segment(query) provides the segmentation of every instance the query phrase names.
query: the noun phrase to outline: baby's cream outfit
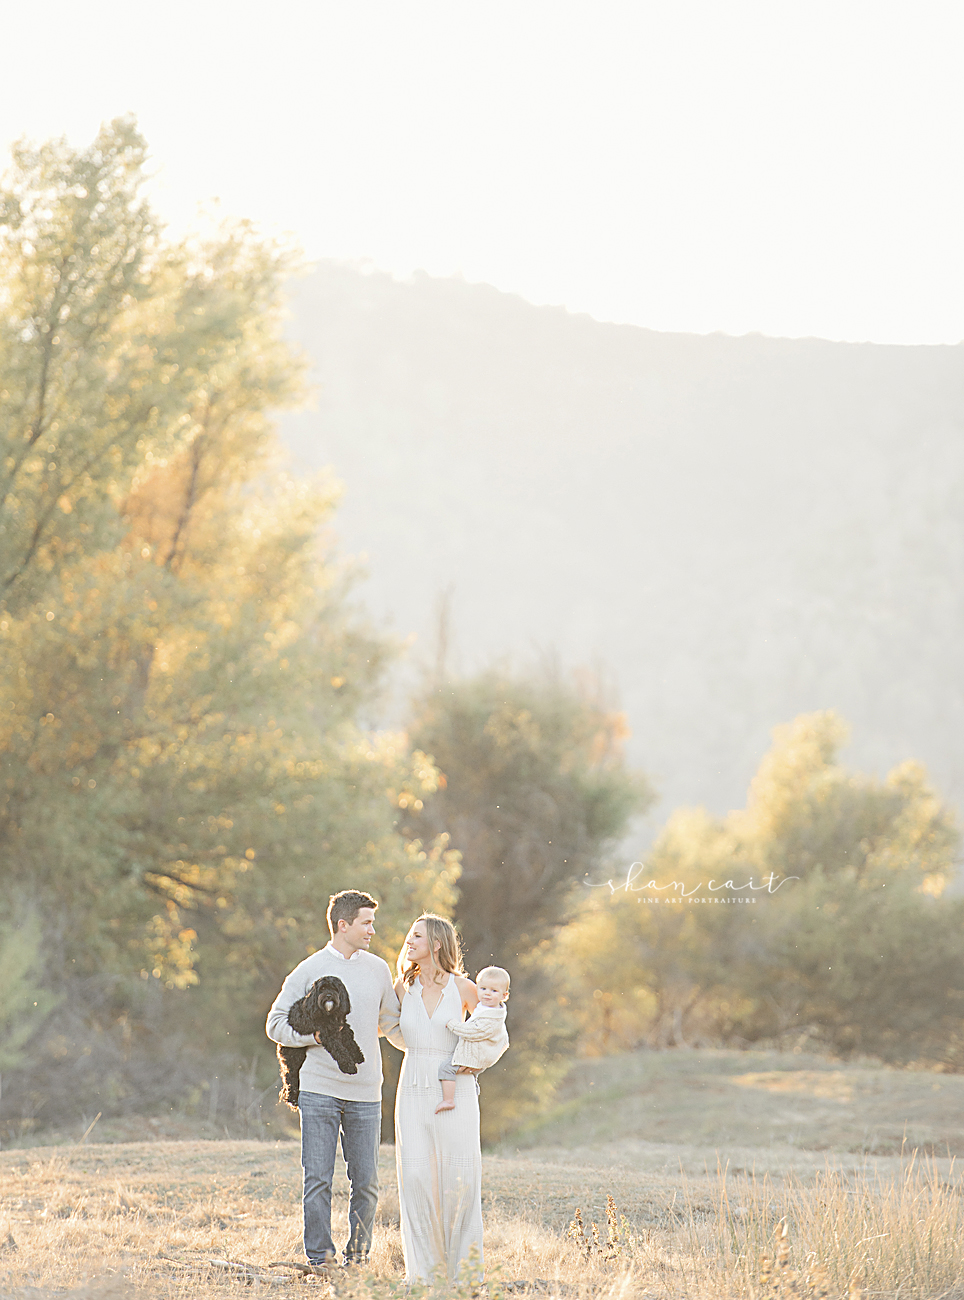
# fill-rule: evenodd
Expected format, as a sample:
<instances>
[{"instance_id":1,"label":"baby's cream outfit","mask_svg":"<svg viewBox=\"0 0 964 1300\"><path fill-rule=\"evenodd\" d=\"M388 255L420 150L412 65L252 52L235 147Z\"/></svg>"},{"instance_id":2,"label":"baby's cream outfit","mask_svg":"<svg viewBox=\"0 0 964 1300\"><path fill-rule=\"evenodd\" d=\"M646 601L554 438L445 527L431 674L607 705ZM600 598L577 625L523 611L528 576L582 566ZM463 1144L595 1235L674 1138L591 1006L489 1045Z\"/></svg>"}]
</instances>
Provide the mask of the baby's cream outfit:
<instances>
[{"instance_id":1,"label":"baby's cream outfit","mask_svg":"<svg viewBox=\"0 0 964 1300\"><path fill-rule=\"evenodd\" d=\"M495 1064L509 1047L509 1038L505 1027L506 1011L504 1005L489 1007L479 1004L466 1021L450 1020L446 1027L460 1038L453 1054L452 1065L456 1067L464 1066L476 1069L486 1069Z\"/></svg>"}]
</instances>

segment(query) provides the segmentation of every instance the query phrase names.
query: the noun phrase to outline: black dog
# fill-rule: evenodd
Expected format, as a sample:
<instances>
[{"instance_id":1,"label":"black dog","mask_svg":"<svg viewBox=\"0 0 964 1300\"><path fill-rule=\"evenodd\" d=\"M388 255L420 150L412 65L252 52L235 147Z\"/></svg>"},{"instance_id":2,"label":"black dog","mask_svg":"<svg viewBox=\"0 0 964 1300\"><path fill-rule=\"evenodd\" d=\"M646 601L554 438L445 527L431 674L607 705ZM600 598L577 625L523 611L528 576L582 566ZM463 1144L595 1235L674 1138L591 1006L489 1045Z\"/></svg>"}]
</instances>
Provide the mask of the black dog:
<instances>
[{"instance_id":1,"label":"black dog","mask_svg":"<svg viewBox=\"0 0 964 1300\"><path fill-rule=\"evenodd\" d=\"M303 997L290 1006L287 1019L292 1029L301 1034L318 1034L321 1046L327 1050L344 1074L354 1074L365 1059L346 1020L351 1008L348 992L342 981L336 976L326 976L317 980ZM277 1045L282 1082L280 1099L294 1109L298 1107L300 1071L309 1048Z\"/></svg>"}]
</instances>

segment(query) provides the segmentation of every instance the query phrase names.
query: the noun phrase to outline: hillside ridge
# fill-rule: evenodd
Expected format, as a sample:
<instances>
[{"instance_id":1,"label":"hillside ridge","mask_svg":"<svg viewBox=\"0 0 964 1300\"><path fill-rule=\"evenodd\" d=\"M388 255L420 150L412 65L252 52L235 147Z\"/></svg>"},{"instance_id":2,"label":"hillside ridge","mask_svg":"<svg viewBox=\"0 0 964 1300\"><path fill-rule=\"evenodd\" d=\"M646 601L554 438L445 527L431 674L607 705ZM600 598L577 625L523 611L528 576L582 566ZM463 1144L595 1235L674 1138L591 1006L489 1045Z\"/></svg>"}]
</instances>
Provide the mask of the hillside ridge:
<instances>
[{"instance_id":1,"label":"hillside ridge","mask_svg":"<svg viewBox=\"0 0 964 1300\"><path fill-rule=\"evenodd\" d=\"M853 725L852 763L880 774L910 756L925 762L942 794L964 803L964 694L955 651L964 633L964 535L958 515L964 488L964 348L661 333L543 306L483 285L419 274L406 281L339 263L323 263L293 289L290 333L315 362L316 409L283 417L281 435L302 468L332 467L345 486L336 526L343 550L363 557L369 575L358 592L375 619L415 642L408 671L432 659L440 596L451 592L451 668L464 672L499 657L522 661L549 652L565 664L596 666L613 686L631 725L630 758L650 774L663 796L651 826L673 806L703 804L718 813L739 805L773 726L805 711L833 707Z\"/></svg>"}]
</instances>

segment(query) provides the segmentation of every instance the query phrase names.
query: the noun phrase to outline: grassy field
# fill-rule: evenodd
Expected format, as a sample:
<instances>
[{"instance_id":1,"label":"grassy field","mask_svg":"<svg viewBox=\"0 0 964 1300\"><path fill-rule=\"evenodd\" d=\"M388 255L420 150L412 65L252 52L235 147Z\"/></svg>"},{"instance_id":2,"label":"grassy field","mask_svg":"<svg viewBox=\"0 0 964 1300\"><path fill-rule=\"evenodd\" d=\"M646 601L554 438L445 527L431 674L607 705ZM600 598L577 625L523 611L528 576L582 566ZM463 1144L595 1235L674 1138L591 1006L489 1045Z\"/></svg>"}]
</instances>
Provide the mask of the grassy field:
<instances>
[{"instance_id":1,"label":"grassy field","mask_svg":"<svg viewBox=\"0 0 964 1300\"><path fill-rule=\"evenodd\" d=\"M950 1157L883 1154L914 1121L931 1144L952 1143L961 1119L948 1098L962 1098L955 1078L858 1067L841 1071L821 1062L726 1053L668 1053L581 1064L565 1098L540 1126L483 1158L488 1295L600 1296L616 1300L722 1300L734 1297L964 1297L964 1186ZM164 1140L165 1117L141 1131L150 1141L94 1142L110 1130L98 1125L85 1145L32 1146L0 1152L0 1295L15 1297L160 1297L181 1300L303 1285L296 1268L271 1266L278 1261L301 1261L300 1168L296 1141ZM382 1149L382 1184L371 1271L332 1283L312 1278L305 1284L322 1297L334 1292L345 1300L387 1300L402 1293L393 1148ZM334 1206L337 1240L346 1237L347 1186L339 1168ZM578 1209L585 1231L581 1239L566 1234ZM677 1130L662 1127L676 1112ZM607 1224L607 1196L616 1207Z\"/></svg>"},{"instance_id":2,"label":"grassy field","mask_svg":"<svg viewBox=\"0 0 964 1300\"><path fill-rule=\"evenodd\" d=\"M578 1062L560 1090L553 1108L515 1137L515 1147L614 1141L623 1138L718 1147L744 1146L781 1147L891 1155L907 1148L940 1155L964 1154L964 1076L892 1069L871 1063L843 1064L822 1058L777 1053L702 1050L640 1053Z\"/></svg>"}]
</instances>

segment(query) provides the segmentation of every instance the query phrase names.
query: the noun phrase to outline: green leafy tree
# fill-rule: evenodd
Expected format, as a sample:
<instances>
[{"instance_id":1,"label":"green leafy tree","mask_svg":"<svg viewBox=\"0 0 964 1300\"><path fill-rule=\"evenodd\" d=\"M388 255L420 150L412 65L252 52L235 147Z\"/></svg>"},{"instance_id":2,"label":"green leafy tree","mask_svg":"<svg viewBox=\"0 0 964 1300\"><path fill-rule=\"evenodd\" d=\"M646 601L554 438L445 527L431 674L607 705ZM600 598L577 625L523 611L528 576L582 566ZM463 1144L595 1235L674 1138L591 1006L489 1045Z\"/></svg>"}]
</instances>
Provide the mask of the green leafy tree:
<instances>
[{"instance_id":1,"label":"green leafy tree","mask_svg":"<svg viewBox=\"0 0 964 1300\"><path fill-rule=\"evenodd\" d=\"M55 999L40 983L42 931L36 914L26 909L19 909L19 915L13 914L0 923L0 1071L7 1071L22 1063L29 1043L55 1004Z\"/></svg>"},{"instance_id":2,"label":"green leafy tree","mask_svg":"<svg viewBox=\"0 0 964 1300\"><path fill-rule=\"evenodd\" d=\"M964 986L961 903L943 895L953 874L959 839L953 816L932 791L919 764L902 763L884 781L851 773L837 759L848 731L831 712L804 716L774 732L774 744L753 780L746 808L719 820L698 809L675 812L630 887L598 892L561 936L556 951L561 970L578 971L571 998L588 1051L611 1052L647 1043L809 1041L842 1053L859 1050L892 1059L955 1059ZM723 897L757 897L752 907L665 902L666 897L705 896L711 879L719 887L731 879L740 891ZM592 1001L579 996L588 984Z\"/></svg>"},{"instance_id":3,"label":"green leafy tree","mask_svg":"<svg viewBox=\"0 0 964 1300\"><path fill-rule=\"evenodd\" d=\"M527 677L491 672L469 680L442 682L419 701L411 731L412 743L441 769L440 790L419 809L409 805L406 833L428 841L445 831L462 857L456 915L470 973L493 961L508 968L512 978L509 1018L512 1049L486 1078L485 1136L494 1139L540 1100L556 1073L569 1029L557 1014L555 994L545 975L545 958L586 874L596 873L607 852L624 833L630 815L646 806L651 797L644 780L625 769L622 750L627 728L623 716L607 708L592 691L551 674Z\"/></svg>"},{"instance_id":4,"label":"green leafy tree","mask_svg":"<svg viewBox=\"0 0 964 1300\"><path fill-rule=\"evenodd\" d=\"M415 748L430 754L445 776L445 784L421 811L412 809L407 823L423 837L447 830L463 856L457 917L467 959L474 968L491 961L521 957L553 933L567 913L574 884L596 870L606 850L622 836L629 816L648 805L652 796L642 779L626 770L621 747L627 733L624 716L607 709L591 692L548 675L541 679L492 672L467 681L447 682L427 694L417 705L410 733Z\"/></svg>"},{"instance_id":5,"label":"green leafy tree","mask_svg":"<svg viewBox=\"0 0 964 1300\"><path fill-rule=\"evenodd\" d=\"M183 1087L196 1053L255 1051L274 1069L262 1029L265 1011L287 969L327 939L324 913L330 891L357 884L384 899L381 932L392 948L420 908L452 909L458 858L443 838L417 845L395 829L402 809L436 790L436 768L397 737L368 735L355 720L378 688L386 649L344 612L345 577L318 542L335 502L331 484L297 482L277 463L270 412L300 398L302 365L281 339L282 287L293 268L292 255L241 223L180 244L165 242L140 194L145 144L124 119L103 129L90 149L75 151L62 142L17 150L0 201L2 455L0 468L0 891L5 899L24 883L43 922L44 984L60 1002L21 1076L23 1110L41 1121L57 1102L131 1107ZM76 1058L68 1097L55 1096L63 1054ZM178 1064L159 1080L158 1061L166 1055Z\"/></svg>"}]
</instances>

